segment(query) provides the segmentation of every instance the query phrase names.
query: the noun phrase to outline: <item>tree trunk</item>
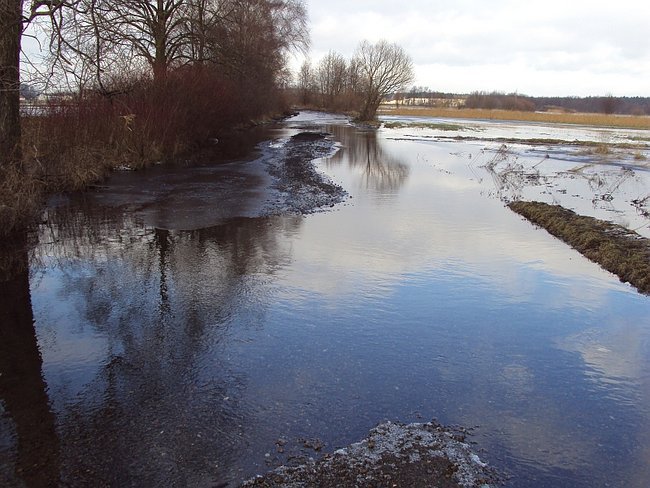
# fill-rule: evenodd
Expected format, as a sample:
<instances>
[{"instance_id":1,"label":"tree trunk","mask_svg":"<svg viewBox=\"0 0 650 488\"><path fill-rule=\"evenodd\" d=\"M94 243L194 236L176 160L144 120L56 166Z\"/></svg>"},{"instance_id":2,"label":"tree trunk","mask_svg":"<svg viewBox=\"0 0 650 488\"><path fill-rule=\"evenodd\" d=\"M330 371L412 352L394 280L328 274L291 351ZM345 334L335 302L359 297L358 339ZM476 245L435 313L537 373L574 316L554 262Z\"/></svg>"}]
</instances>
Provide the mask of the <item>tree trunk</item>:
<instances>
[{"instance_id":1,"label":"tree trunk","mask_svg":"<svg viewBox=\"0 0 650 488\"><path fill-rule=\"evenodd\" d=\"M168 64L167 53L167 28L168 16L172 13L167 11L163 0L158 0L156 8L155 24L152 28L152 32L155 52L154 53L153 70L154 82L159 84L165 81L167 73Z\"/></svg>"},{"instance_id":2,"label":"tree trunk","mask_svg":"<svg viewBox=\"0 0 650 488\"><path fill-rule=\"evenodd\" d=\"M21 159L20 136L21 138L19 97L20 75L20 46L22 31L22 0L0 0L0 168L13 164L19 164Z\"/></svg>"},{"instance_id":3,"label":"tree trunk","mask_svg":"<svg viewBox=\"0 0 650 488\"><path fill-rule=\"evenodd\" d=\"M381 100L372 97L368 97L365 102L359 118L363 121L374 121L376 118L376 113L379 107Z\"/></svg>"}]
</instances>

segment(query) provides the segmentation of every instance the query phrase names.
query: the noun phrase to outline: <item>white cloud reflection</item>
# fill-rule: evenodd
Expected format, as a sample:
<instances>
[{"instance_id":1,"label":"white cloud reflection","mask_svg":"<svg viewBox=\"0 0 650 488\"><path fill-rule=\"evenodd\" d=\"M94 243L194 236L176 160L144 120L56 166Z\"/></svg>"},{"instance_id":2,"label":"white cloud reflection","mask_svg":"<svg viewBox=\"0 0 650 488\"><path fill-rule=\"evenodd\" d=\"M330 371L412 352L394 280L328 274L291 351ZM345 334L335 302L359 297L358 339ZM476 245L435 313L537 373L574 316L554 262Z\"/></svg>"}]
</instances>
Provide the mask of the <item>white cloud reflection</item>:
<instances>
[{"instance_id":1,"label":"white cloud reflection","mask_svg":"<svg viewBox=\"0 0 650 488\"><path fill-rule=\"evenodd\" d=\"M347 206L340 207L337 212L313 215L305 220L300 237L292 245L293 271L284 278L291 289L306 290L332 297L342 297L351 293L372 292L391 293L382 283L392 282L395 276L439 272L478 278L516 301L532 299L542 290L556 294L548 299L549 306L564 306L569 303L601 303L605 295L613 289L623 290L627 288L608 273L544 231L535 228L507 209L500 200L482 195L481 185L458 173L467 164L443 145L427 145L417 141L384 141L381 155L390 159L390 149L410 162L410 173L402 187L391 192L362 188L366 182L364 165L349 165L343 149L342 163L326 168L336 181L345 181L344 186L354 195ZM554 286L539 280L539 273ZM388 193L391 205L383 205ZM456 167L455 173L445 171Z\"/></svg>"}]
</instances>

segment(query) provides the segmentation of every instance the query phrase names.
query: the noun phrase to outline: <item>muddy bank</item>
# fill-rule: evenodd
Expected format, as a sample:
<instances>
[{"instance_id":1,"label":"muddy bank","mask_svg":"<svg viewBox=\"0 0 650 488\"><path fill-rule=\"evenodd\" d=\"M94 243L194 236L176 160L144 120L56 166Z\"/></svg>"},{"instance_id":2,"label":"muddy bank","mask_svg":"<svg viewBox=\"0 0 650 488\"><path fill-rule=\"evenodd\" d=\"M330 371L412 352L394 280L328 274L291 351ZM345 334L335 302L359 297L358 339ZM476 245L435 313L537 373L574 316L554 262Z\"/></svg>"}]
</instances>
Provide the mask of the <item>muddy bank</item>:
<instances>
[{"instance_id":1,"label":"muddy bank","mask_svg":"<svg viewBox=\"0 0 650 488\"><path fill-rule=\"evenodd\" d=\"M194 230L218 226L236 218L256 218L289 214L308 214L323 208L328 209L345 198L346 194L340 186L333 184L315 168L314 160L332 154L336 143L324 134L314 132L299 134L291 138L273 139L271 133L257 135L265 141L252 145L245 159L206 161L202 163L152 166L141 171L120 171L113 173L108 180L86 192L55 196L50 199L45 218L50 220L57 207L75 204L115 214L126 212L152 227L169 230Z\"/></svg>"},{"instance_id":2,"label":"muddy bank","mask_svg":"<svg viewBox=\"0 0 650 488\"><path fill-rule=\"evenodd\" d=\"M293 467L283 466L263 476L259 476L243 483L243 487L395 487L482 487L497 486L499 482L496 472L480 460L467 443L463 432L443 427L435 422L408 424L385 422L372 429L366 438L345 448L326 455L318 461L310 459L307 463Z\"/></svg>"},{"instance_id":3,"label":"muddy bank","mask_svg":"<svg viewBox=\"0 0 650 488\"><path fill-rule=\"evenodd\" d=\"M617 275L621 281L630 283L642 293L650 296L650 240L619 225L586 216L581 216L572 211L559 206L538 202L528 202L518 201L508 204L509 208L562 240L591 260L599 264L605 269Z\"/></svg>"},{"instance_id":4,"label":"muddy bank","mask_svg":"<svg viewBox=\"0 0 650 488\"><path fill-rule=\"evenodd\" d=\"M268 170L274 181L272 186L275 196L265 210L266 215L289 213L307 214L312 213L320 209L332 207L346 198L347 194L342 187L333 183L315 169L313 161L330 155L335 151L335 144L326 133L305 131L295 135L283 144L267 161Z\"/></svg>"}]
</instances>

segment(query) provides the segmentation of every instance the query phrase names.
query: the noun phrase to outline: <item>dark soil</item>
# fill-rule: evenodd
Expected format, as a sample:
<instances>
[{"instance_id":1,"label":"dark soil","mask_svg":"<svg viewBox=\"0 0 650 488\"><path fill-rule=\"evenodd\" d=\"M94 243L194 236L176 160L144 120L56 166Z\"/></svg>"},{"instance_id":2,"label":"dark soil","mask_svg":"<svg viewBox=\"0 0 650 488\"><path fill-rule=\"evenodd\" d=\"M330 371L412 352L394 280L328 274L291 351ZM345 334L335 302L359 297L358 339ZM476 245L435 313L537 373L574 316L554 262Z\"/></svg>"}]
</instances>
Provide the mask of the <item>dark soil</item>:
<instances>
[{"instance_id":1,"label":"dark soil","mask_svg":"<svg viewBox=\"0 0 650 488\"><path fill-rule=\"evenodd\" d=\"M281 467L263 476L259 476L244 483L243 487L357 487L361 488L406 487L420 488L429 487L487 487L499 484L496 472L481 461L466 442L464 433L443 427L435 422L420 424L406 424L387 422L375 427L364 440L326 455L318 461L311 460L296 467Z\"/></svg>"},{"instance_id":2,"label":"dark soil","mask_svg":"<svg viewBox=\"0 0 650 488\"><path fill-rule=\"evenodd\" d=\"M519 201L508 204L509 208L564 241L588 258L619 277L621 281L630 283L642 293L650 296L650 240L619 225L586 216L581 216L572 211L559 206L538 202L525 202Z\"/></svg>"}]
</instances>

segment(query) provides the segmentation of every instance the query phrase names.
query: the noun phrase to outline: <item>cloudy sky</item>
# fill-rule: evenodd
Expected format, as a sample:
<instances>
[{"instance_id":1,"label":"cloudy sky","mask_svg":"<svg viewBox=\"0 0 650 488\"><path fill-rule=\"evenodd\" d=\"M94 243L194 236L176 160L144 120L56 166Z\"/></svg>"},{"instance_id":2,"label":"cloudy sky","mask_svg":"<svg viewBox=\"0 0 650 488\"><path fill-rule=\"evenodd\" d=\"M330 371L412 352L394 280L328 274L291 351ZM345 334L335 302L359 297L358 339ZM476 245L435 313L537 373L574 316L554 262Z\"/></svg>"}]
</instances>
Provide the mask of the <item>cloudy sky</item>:
<instances>
[{"instance_id":1,"label":"cloudy sky","mask_svg":"<svg viewBox=\"0 0 650 488\"><path fill-rule=\"evenodd\" d=\"M541 96L566 95L584 96L589 95L650 96L650 2L627 0L610 1L594 0L552 0L529 2L518 0L407 0L306 0L311 24L311 60L316 62L331 49L349 57L362 39L376 41L382 38L397 43L406 49L414 61L417 85L427 86L437 91L468 92L479 90L494 90ZM299 65L302 59L296 59L293 63Z\"/></svg>"}]
</instances>

